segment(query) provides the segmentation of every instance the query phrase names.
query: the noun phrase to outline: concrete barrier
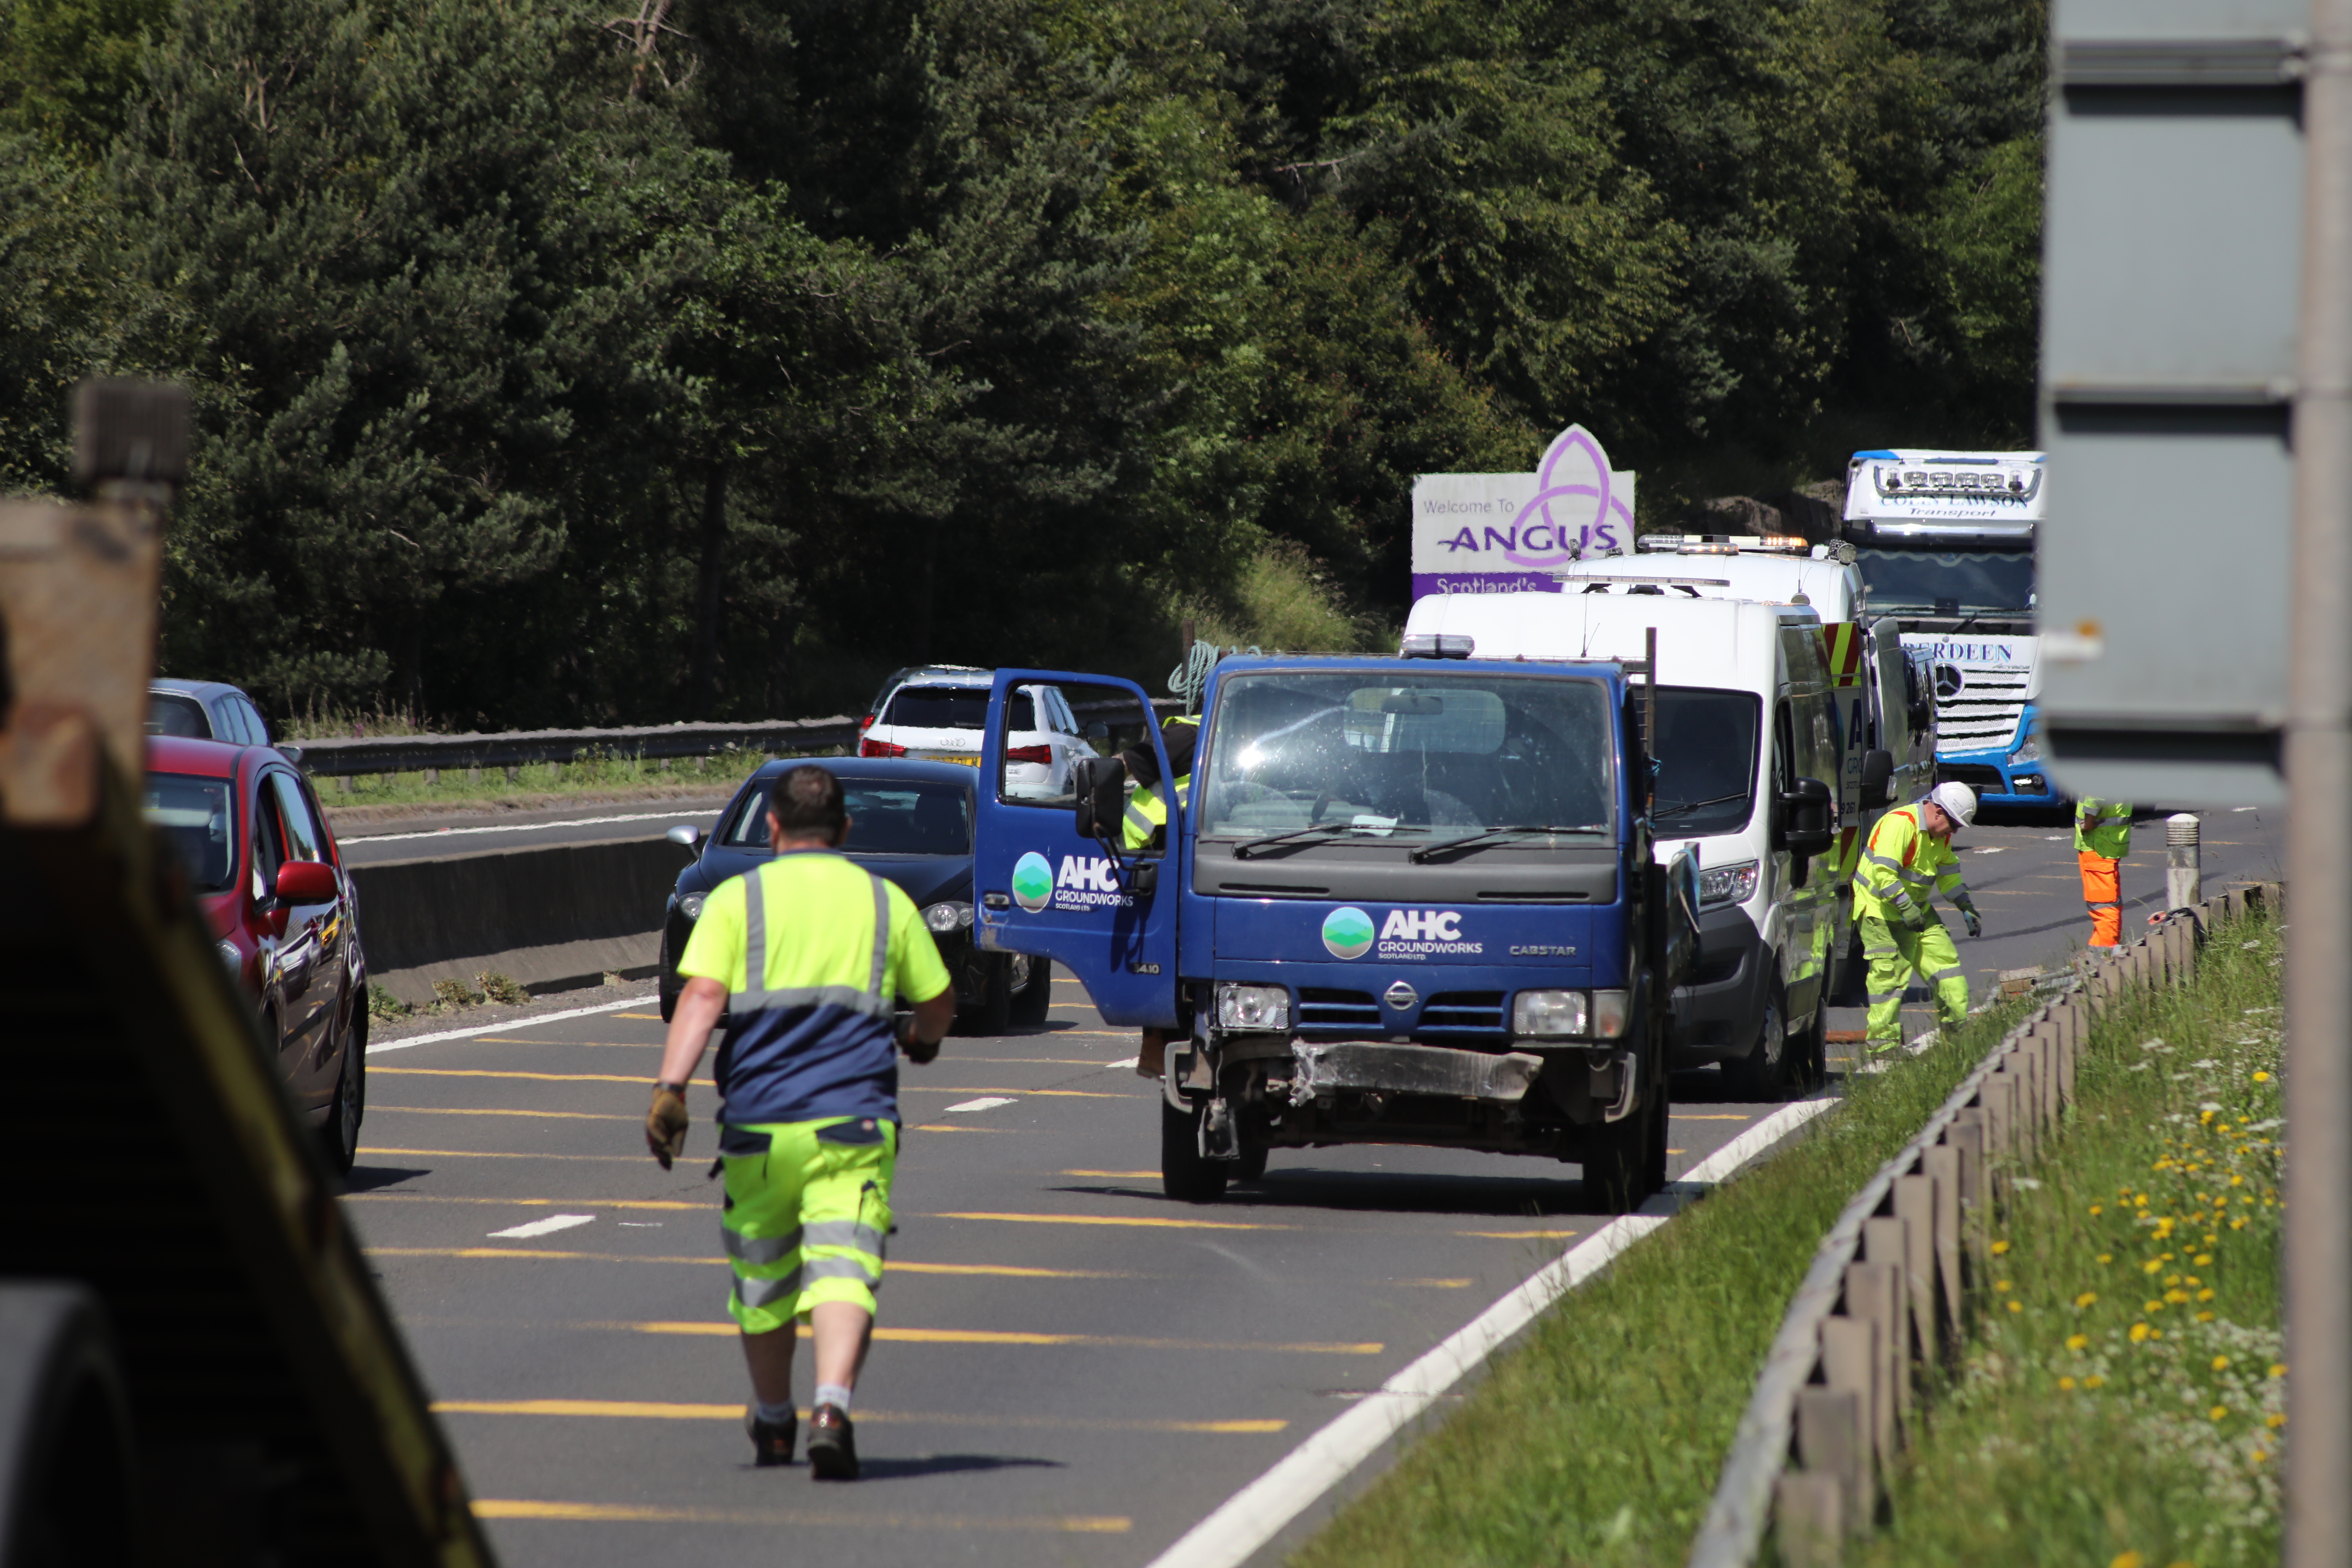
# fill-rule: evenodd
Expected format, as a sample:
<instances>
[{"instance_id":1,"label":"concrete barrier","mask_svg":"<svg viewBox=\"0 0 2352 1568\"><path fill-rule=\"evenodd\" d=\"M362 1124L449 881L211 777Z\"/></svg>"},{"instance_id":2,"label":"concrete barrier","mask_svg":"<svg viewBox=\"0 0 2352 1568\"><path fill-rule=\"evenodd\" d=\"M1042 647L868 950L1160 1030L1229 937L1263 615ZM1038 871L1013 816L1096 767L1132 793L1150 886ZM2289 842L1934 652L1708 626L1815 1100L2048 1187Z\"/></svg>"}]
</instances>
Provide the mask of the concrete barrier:
<instances>
[{"instance_id":1,"label":"concrete barrier","mask_svg":"<svg viewBox=\"0 0 2352 1568\"><path fill-rule=\"evenodd\" d=\"M350 868L359 894L361 929L372 979L411 1004L430 1000L435 980L469 980L483 969L502 973L538 992L598 983L607 972L635 980L654 973L667 896L688 858L679 847L658 839L574 844L371 864Z\"/></svg>"}]
</instances>

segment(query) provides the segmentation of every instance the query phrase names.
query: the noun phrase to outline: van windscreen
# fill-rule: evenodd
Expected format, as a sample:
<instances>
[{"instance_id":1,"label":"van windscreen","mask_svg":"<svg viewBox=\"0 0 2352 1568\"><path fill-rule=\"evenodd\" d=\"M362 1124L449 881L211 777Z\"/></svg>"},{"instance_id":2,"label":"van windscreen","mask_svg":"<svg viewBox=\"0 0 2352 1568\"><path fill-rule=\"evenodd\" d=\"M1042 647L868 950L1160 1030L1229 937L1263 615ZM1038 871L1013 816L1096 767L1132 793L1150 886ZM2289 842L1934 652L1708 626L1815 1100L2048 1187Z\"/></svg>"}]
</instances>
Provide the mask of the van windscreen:
<instances>
[{"instance_id":1,"label":"van windscreen","mask_svg":"<svg viewBox=\"0 0 2352 1568\"><path fill-rule=\"evenodd\" d=\"M1760 705L1758 696L1727 689L1661 687L1658 692L1657 773L1652 817L1660 838L1733 833L1745 827L1752 813Z\"/></svg>"}]
</instances>

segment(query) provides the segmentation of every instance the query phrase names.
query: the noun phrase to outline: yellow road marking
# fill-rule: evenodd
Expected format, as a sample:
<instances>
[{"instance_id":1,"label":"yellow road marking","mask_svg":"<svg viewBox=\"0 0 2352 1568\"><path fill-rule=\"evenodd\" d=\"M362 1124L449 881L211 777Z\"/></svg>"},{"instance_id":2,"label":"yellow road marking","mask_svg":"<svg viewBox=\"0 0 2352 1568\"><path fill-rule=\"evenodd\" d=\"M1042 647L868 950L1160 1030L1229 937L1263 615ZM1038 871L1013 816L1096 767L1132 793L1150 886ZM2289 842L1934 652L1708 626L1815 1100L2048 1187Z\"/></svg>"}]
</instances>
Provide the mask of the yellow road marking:
<instances>
[{"instance_id":1,"label":"yellow road marking","mask_svg":"<svg viewBox=\"0 0 2352 1568\"><path fill-rule=\"evenodd\" d=\"M880 1525L904 1529L961 1531L983 1531L1098 1533L1124 1533L1132 1527L1129 1518L1112 1516L983 1517L800 1510L702 1510L581 1502L485 1499L473 1501L472 1513L480 1520L530 1520L587 1522L683 1522L794 1527L834 1526L869 1531Z\"/></svg>"},{"instance_id":2,"label":"yellow road marking","mask_svg":"<svg viewBox=\"0 0 2352 1568\"><path fill-rule=\"evenodd\" d=\"M650 1156L635 1155L600 1155L551 1153L542 1154L509 1152L415 1149L364 1147L356 1152L362 1156L386 1157L477 1157L487 1158L646 1163Z\"/></svg>"},{"instance_id":3,"label":"yellow road marking","mask_svg":"<svg viewBox=\"0 0 2352 1568\"><path fill-rule=\"evenodd\" d=\"M368 1110L407 1113L533 1117L545 1119L610 1120L635 1122L643 1119L634 1115L476 1108L436 1108L383 1105L369 1105Z\"/></svg>"},{"instance_id":4,"label":"yellow road marking","mask_svg":"<svg viewBox=\"0 0 2352 1568\"><path fill-rule=\"evenodd\" d=\"M604 1082L637 1084L650 1089L650 1081L642 1075L545 1073L516 1070L376 1068L369 1069L371 1076L400 1075L514 1079L564 1082ZM699 1079L688 1080L692 1087L717 1088L713 1079Z\"/></svg>"},{"instance_id":5,"label":"yellow road marking","mask_svg":"<svg viewBox=\"0 0 2352 1568\"><path fill-rule=\"evenodd\" d=\"M361 1193L346 1194L347 1201L401 1202L496 1205L668 1210L717 1212L715 1204L662 1200L614 1200L481 1197L388 1193Z\"/></svg>"},{"instance_id":6,"label":"yellow road marking","mask_svg":"<svg viewBox=\"0 0 2352 1568\"><path fill-rule=\"evenodd\" d=\"M963 1095L992 1095L1131 1100L1135 1095L1123 1093L991 1087L987 1088L951 1087L901 1083L900 1093L915 1090Z\"/></svg>"},{"instance_id":7,"label":"yellow road marking","mask_svg":"<svg viewBox=\"0 0 2352 1568\"><path fill-rule=\"evenodd\" d=\"M986 1212L949 1212L928 1217L1003 1222L1159 1228L1202 1228L1216 1230L1284 1230L1297 1228L1292 1226L1139 1216L1089 1216Z\"/></svg>"},{"instance_id":8,"label":"yellow road marking","mask_svg":"<svg viewBox=\"0 0 2352 1568\"><path fill-rule=\"evenodd\" d=\"M1452 1279L1402 1279L1396 1281L1399 1286L1412 1288L1456 1289L1468 1288L1475 1281L1467 1278Z\"/></svg>"},{"instance_id":9,"label":"yellow road marking","mask_svg":"<svg viewBox=\"0 0 2352 1568\"><path fill-rule=\"evenodd\" d=\"M1686 1114L1669 1110L1671 1119L1677 1121L1748 1121L1757 1119L1750 1115L1726 1113Z\"/></svg>"},{"instance_id":10,"label":"yellow road marking","mask_svg":"<svg viewBox=\"0 0 2352 1568\"><path fill-rule=\"evenodd\" d=\"M473 1247L448 1248L371 1247L364 1250L372 1257L441 1258L461 1259L520 1259L614 1262L646 1264L728 1267L728 1259L722 1256L661 1256L508 1247L497 1248ZM1020 1266L960 1265L893 1260L886 1265L889 1272L1027 1279L1102 1279L1136 1278L1123 1271L1055 1269ZM730 1324L712 1331L734 1332Z\"/></svg>"},{"instance_id":11,"label":"yellow road marking","mask_svg":"<svg viewBox=\"0 0 2352 1568\"><path fill-rule=\"evenodd\" d=\"M857 1423L1052 1428L1222 1435L1264 1435L1283 1432L1290 1423L1281 1418L1191 1421L1041 1416L1009 1414L952 1414L887 1412L860 1408L856 1416ZM596 1400L539 1399L512 1401L436 1401L431 1407L435 1414L463 1414L625 1418L741 1421L744 1406L740 1403L720 1405ZM805 1420L809 1414L804 1408L798 1413Z\"/></svg>"},{"instance_id":12,"label":"yellow road marking","mask_svg":"<svg viewBox=\"0 0 2352 1568\"><path fill-rule=\"evenodd\" d=\"M663 1022L658 1012L648 1014L621 1013L614 1015L617 1018Z\"/></svg>"},{"instance_id":13,"label":"yellow road marking","mask_svg":"<svg viewBox=\"0 0 2352 1568\"><path fill-rule=\"evenodd\" d=\"M948 1124L920 1124L910 1130L927 1132L985 1132L997 1133L1023 1131L1027 1130L1008 1128Z\"/></svg>"},{"instance_id":14,"label":"yellow road marking","mask_svg":"<svg viewBox=\"0 0 2352 1568\"><path fill-rule=\"evenodd\" d=\"M1072 1346L1198 1351L1249 1351L1283 1353L1377 1355L1386 1347L1379 1342L1274 1343L1016 1331L933 1330L877 1326L872 1331L874 1339L904 1342L1058 1347ZM734 1322L656 1321L624 1325L641 1333L733 1337L740 1332ZM812 1337L807 1324L797 1326L799 1338Z\"/></svg>"},{"instance_id":15,"label":"yellow road marking","mask_svg":"<svg viewBox=\"0 0 2352 1568\"><path fill-rule=\"evenodd\" d=\"M1163 1173L1157 1171L1065 1170L1058 1173L1061 1176L1107 1179L1159 1179Z\"/></svg>"},{"instance_id":16,"label":"yellow road marking","mask_svg":"<svg viewBox=\"0 0 2352 1568\"><path fill-rule=\"evenodd\" d=\"M1567 1229L1546 1229L1525 1231L1457 1231L1455 1235L1467 1237L1517 1240L1526 1239L1561 1239L1578 1236L1580 1231Z\"/></svg>"}]
</instances>

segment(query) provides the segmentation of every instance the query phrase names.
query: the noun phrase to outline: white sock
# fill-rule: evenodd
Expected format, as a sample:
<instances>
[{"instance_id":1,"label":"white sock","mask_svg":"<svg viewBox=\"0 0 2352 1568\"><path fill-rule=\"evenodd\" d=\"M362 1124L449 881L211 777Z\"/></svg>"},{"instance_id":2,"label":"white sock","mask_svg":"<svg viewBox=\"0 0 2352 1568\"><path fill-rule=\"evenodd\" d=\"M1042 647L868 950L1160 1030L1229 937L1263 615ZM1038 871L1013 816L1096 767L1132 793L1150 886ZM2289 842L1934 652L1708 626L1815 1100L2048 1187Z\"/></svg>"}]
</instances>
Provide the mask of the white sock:
<instances>
[{"instance_id":1,"label":"white sock","mask_svg":"<svg viewBox=\"0 0 2352 1568\"><path fill-rule=\"evenodd\" d=\"M758 1399L755 1394L754 1404L757 1419L771 1426L786 1426L793 1425L796 1418L795 1405L789 1400L778 1405L772 1405Z\"/></svg>"},{"instance_id":2,"label":"white sock","mask_svg":"<svg viewBox=\"0 0 2352 1568\"><path fill-rule=\"evenodd\" d=\"M846 1416L851 1411L851 1389L845 1385L820 1383L814 1391L812 1408L824 1405L832 1405Z\"/></svg>"}]
</instances>

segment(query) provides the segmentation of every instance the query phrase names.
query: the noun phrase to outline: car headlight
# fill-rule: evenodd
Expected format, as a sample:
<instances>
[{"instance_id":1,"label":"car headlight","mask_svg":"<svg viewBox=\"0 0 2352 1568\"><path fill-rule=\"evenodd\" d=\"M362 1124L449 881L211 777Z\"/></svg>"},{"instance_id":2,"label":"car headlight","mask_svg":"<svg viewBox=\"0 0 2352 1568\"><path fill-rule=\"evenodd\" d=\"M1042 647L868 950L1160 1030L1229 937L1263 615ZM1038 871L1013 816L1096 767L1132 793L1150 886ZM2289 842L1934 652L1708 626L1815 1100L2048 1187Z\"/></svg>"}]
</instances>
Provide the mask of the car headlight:
<instances>
[{"instance_id":1,"label":"car headlight","mask_svg":"<svg viewBox=\"0 0 2352 1568\"><path fill-rule=\"evenodd\" d=\"M1570 990L1537 990L1518 992L1513 1004L1512 1028L1516 1036L1538 1037L1580 1037L1587 1035L1590 1018L1589 996L1586 992Z\"/></svg>"},{"instance_id":2,"label":"car headlight","mask_svg":"<svg viewBox=\"0 0 2352 1568\"><path fill-rule=\"evenodd\" d=\"M1624 1034L1630 1016L1631 994L1623 990L1600 990L1592 993L1592 1037L1597 1039L1617 1039Z\"/></svg>"},{"instance_id":3,"label":"car headlight","mask_svg":"<svg viewBox=\"0 0 2352 1568\"><path fill-rule=\"evenodd\" d=\"M1699 883L1702 906L1724 903L1743 903L1755 894L1760 872L1759 861L1750 860L1702 869Z\"/></svg>"},{"instance_id":4,"label":"car headlight","mask_svg":"<svg viewBox=\"0 0 2352 1568\"><path fill-rule=\"evenodd\" d=\"M923 921L932 932L945 934L970 927L973 919L973 908L971 903L959 900L945 900L927 906L922 911Z\"/></svg>"},{"instance_id":5,"label":"car headlight","mask_svg":"<svg viewBox=\"0 0 2352 1568\"><path fill-rule=\"evenodd\" d=\"M698 921L703 910L706 900L706 894L698 892L683 895L677 900L677 910L688 921Z\"/></svg>"},{"instance_id":6,"label":"car headlight","mask_svg":"<svg viewBox=\"0 0 2352 1568\"><path fill-rule=\"evenodd\" d=\"M1288 992L1283 986L1226 984L1217 987L1217 1017L1220 1027L1234 1030L1284 1032L1291 1026Z\"/></svg>"}]
</instances>

